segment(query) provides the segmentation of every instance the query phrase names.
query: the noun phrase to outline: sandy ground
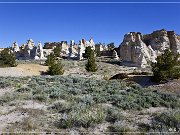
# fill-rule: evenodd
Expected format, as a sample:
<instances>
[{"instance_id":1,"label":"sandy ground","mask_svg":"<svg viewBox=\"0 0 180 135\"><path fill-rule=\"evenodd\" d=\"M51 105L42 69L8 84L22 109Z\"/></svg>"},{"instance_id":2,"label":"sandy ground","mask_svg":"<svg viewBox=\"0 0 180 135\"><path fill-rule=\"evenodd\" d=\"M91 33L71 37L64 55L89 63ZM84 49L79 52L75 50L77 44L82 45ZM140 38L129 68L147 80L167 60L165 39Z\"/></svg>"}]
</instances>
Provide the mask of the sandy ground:
<instances>
[{"instance_id":1,"label":"sandy ground","mask_svg":"<svg viewBox=\"0 0 180 135\"><path fill-rule=\"evenodd\" d=\"M1 87L0 92L0 97L4 95L6 93L13 92L15 90L13 89L8 87L3 89Z\"/></svg>"},{"instance_id":2,"label":"sandy ground","mask_svg":"<svg viewBox=\"0 0 180 135\"><path fill-rule=\"evenodd\" d=\"M9 106L5 105L7 106L0 105L0 132L3 132L5 128L12 124L17 122L21 122L23 119L24 118L28 116L28 114L26 113L24 113L16 111L12 112L12 110L13 110L17 107L13 106ZM14 90L10 88L6 88L4 89L0 89L0 98L6 93L11 92L15 91Z\"/></svg>"},{"instance_id":3,"label":"sandy ground","mask_svg":"<svg viewBox=\"0 0 180 135\"><path fill-rule=\"evenodd\" d=\"M46 71L48 68L49 67L37 64L20 64L16 67L0 68L0 76L9 76L13 77L24 76L33 76L33 75L35 76L40 75L42 71Z\"/></svg>"},{"instance_id":4,"label":"sandy ground","mask_svg":"<svg viewBox=\"0 0 180 135\"><path fill-rule=\"evenodd\" d=\"M118 73L122 73L127 72L125 73L134 72L132 71L136 68L130 67L126 67L113 64L102 62L98 62L98 70L97 72L92 74L92 73L87 72L84 67L84 64L81 63L83 62L74 62L74 61L71 63L65 63L68 65L64 66L64 71L65 69L64 75L76 75L84 77L94 77L102 79L105 75L109 76L110 77ZM29 64L25 63L27 64L18 64L18 66L16 67L14 67L0 68L0 76L8 77L9 76L13 77L28 76L36 76L41 75L42 72L46 72L48 70L48 66L44 66L39 64ZM82 64L82 65L78 65L78 64ZM74 63L73 64L73 65L70 64Z\"/></svg>"},{"instance_id":5,"label":"sandy ground","mask_svg":"<svg viewBox=\"0 0 180 135\"><path fill-rule=\"evenodd\" d=\"M20 122L24 119L22 118L28 117L28 114L27 113L17 112L13 112L11 113L2 115L1 117L0 115L0 124L1 122L0 128L0 132L3 132L4 128L12 124L13 123Z\"/></svg>"},{"instance_id":6,"label":"sandy ground","mask_svg":"<svg viewBox=\"0 0 180 135\"><path fill-rule=\"evenodd\" d=\"M0 104L0 133L6 131L6 128L12 125L13 124L20 122L22 122L24 119L29 117L28 113L18 109L18 106L20 107L24 109L31 109L46 110L47 108L48 107L44 104L39 103L31 100L21 101L16 100L11 103L3 105ZM2 96L7 93L13 93L15 90L13 88L7 87L8 88L0 89L0 100ZM36 74L39 72L35 72ZM17 103L18 105L17 107Z\"/></svg>"},{"instance_id":7,"label":"sandy ground","mask_svg":"<svg viewBox=\"0 0 180 135\"><path fill-rule=\"evenodd\" d=\"M47 108L48 107L44 104L35 102L36 101L29 100L28 101L24 101L23 104L25 104L21 106L22 108L29 109L33 109L46 110Z\"/></svg>"}]
</instances>

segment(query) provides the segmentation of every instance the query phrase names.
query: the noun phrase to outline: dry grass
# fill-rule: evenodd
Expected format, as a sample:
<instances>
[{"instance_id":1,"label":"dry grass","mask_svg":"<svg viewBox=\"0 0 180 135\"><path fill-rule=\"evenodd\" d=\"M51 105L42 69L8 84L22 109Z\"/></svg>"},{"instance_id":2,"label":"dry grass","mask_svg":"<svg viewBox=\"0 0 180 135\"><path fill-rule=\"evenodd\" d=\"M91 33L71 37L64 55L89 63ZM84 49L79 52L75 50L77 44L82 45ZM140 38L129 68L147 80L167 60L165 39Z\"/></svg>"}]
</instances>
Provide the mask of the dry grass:
<instances>
[{"instance_id":1,"label":"dry grass","mask_svg":"<svg viewBox=\"0 0 180 135\"><path fill-rule=\"evenodd\" d=\"M26 74L31 75L40 75L42 71L46 71L48 68L49 67L37 64L20 64L16 67L23 70L22 71Z\"/></svg>"}]
</instances>

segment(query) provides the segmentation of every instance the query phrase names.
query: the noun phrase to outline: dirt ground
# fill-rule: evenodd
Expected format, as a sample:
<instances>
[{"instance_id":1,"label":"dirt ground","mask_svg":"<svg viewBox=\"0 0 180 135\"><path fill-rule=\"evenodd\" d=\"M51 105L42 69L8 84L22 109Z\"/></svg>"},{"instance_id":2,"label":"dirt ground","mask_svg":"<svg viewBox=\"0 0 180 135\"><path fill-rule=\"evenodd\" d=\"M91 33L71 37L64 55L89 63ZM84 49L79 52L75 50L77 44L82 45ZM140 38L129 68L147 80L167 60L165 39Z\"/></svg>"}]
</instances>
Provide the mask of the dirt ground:
<instances>
[{"instance_id":1,"label":"dirt ground","mask_svg":"<svg viewBox=\"0 0 180 135\"><path fill-rule=\"evenodd\" d=\"M13 77L24 76L36 76L40 75L42 71L46 71L48 68L49 67L38 64L18 64L18 66L16 67L0 68L0 76L9 76Z\"/></svg>"},{"instance_id":2,"label":"dirt ground","mask_svg":"<svg viewBox=\"0 0 180 135\"><path fill-rule=\"evenodd\" d=\"M137 68L133 67L130 67L122 66L115 64L109 63L105 61L97 61L98 69L98 71L94 73L90 73L85 70L85 66L86 60L84 61L77 61L67 60L63 60L62 62L64 66L64 71L65 69L64 75L76 75L84 77L94 77L102 79L105 76L109 78L112 76L113 76L118 73L125 73L132 72ZM36 63L21 63L16 67L14 67L0 68L0 76L8 77L9 76L13 77L28 76L36 76L41 75L42 72L46 72L48 70L48 66L46 66Z\"/></svg>"}]
</instances>

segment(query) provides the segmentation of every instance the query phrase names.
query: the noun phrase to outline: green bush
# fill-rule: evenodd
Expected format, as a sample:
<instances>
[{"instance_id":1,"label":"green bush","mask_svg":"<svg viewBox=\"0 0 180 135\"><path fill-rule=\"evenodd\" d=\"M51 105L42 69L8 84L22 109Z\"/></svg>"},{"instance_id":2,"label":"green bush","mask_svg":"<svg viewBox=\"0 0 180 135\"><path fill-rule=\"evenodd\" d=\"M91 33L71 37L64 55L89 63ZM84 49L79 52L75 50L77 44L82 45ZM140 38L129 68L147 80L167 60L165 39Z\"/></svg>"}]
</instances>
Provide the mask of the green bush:
<instances>
[{"instance_id":1,"label":"green bush","mask_svg":"<svg viewBox=\"0 0 180 135\"><path fill-rule=\"evenodd\" d=\"M46 101L48 96L44 93L42 93L34 95L33 99L40 101Z\"/></svg>"},{"instance_id":2,"label":"green bush","mask_svg":"<svg viewBox=\"0 0 180 135\"><path fill-rule=\"evenodd\" d=\"M117 121L124 120L125 118L121 112L122 111L117 108L113 107L108 107L106 110L107 114L106 121L111 122L113 123Z\"/></svg>"},{"instance_id":3,"label":"green bush","mask_svg":"<svg viewBox=\"0 0 180 135\"><path fill-rule=\"evenodd\" d=\"M134 84L127 84L123 81L117 80L107 80L109 81L84 78L79 78L68 76L50 76L44 77L33 77L31 81L31 85L28 87L32 88L36 95L42 92L48 94L51 99L55 99L59 98L71 101L72 100L78 103L84 103L82 104L90 105L100 103L106 103L110 102L113 105L121 109L128 110L132 109L135 110L152 107L158 107L162 106L170 108L175 108L179 106L180 106L179 100L179 97L171 94L168 94L157 91L153 91L147 88L146 89Z\"/></svg>"},{"instance_id":4,"label":"green bush","mask_svg":"<svg viewBox=\"0 0 180 135\"><path fill-rule=\"evenodd\" d=\"M1 104L6 103L12 101L13 101L18 98L18 95L14 93L6 92L2 97L1 95L0 102Z\"/></svg>"},{"instance_id":5,"label":"green bush","mask_svg":"<svg viewBox=\"0 0 180 135\"><path fill-rule=\"evenodd\" d=\"M0 88L5 88L9 86L10 84L5 81L0 81Z\"/></svg>"},{"instance_id":6,"label":"green bush","mask_svg":"<svg viewBox=\"0 0 180 135\"><path fill-rule=\"evenodd\" d=\"M56 57L60 57L61 56L60 53L62 49L62 47L58 46L56 46L53 50L53 52L55 56Z\"/></svg>"},{"instance_id":7,"label":"green bush","mask_svg":"<svg viewBox=\"0 0 180 135\"><path fill-rule=\"evenodd\" d=\"M113 105L119 107L117 108L121 108L125 110L141 110L142 108L157 107L163 106L165 107L172 108L176 108L180 106L179 97L174 95L163 93L155 91L152 91L148 89L144 89L142 88L138 90L139 89L132 89L131 87L131 89L124 91L123 91L120 93L115 94L111 95L109 101L111 101Z\"/></svg>"},{"instance_id":8,"label":"green bush","mask_svg":"<svg viewBox=\"0 0 180 135\"><path fill-rule=\"evenodd\" d=\"M88 59L90 56L92 52L92 50L90 46L88 46L87 48L86 46L85 53L84 52L83 57Z\"/></svg>"},{"instance_id":9,"label":"green bush","mask_svg":"<svg viewBox=\"0 0 180 135\"><path fill-rule=\"evenodd\" d=\"M62 128L70 128L75 126L76 127L82 127L87 128L95 125L96 124L102 123L105 119L106 118L106 114L101 107L88 106L81 104L83 105L79 104L75 106L72 111L68 112L70 113L64 115L62 119L60 119L59 123L59 127Z\"/></svg>"},{"instance_id":10,"label":"green bush","mask_svg":"<svg viewBox=\"0 0 180 135\"><path fill-rule=\"evenodd\" d=\"M13 54L9 48L6 48L0 52L0 66L3 67L13 67L17 66L16 61L16 57L14 53Z\"/></svg>"},{"instance_id":11,"label":"green bush","mask_svg":"<svg viewBox=\"0 0 180 135\"><path fill-rule=\"evenodd\" d=\"M178 78L180 78L180 67L179 67L180 65L178 61L179 56L180 56L179 54L172 54L174 53L167 49L166 49L163 54L157 57L156 60L157 62L151 64L152 66L153 75L153 79L154 81L159 82L167 81L171 79Z\"/></svg>"},{"instance_id":12,"label":"green bush","mask_svg":"<svg viewBox=\"0 0 180 135\"><path fill-rule=\"evenodd\" d=\"M68 113L72 110L73 106L74 105L70 102L58 102L56 103L55 103L47 109L51 109L56 111L60 113Z\"/></svg>"},{"instance_id":13,"label":"green bush","mask_svg":"<svg viewBox=\"0 0 180 135\"><path fill-rule=\"evenodd\" d=\"M124 120L122 121L117 121L111 126L109 126L110 133L111 132L117 132L117 134L122 135L126 134L128 132L133 132L133 130L129 127L129 123L128 123Z\"/></svg>"},{"instance_id":14,"label":"green bush","mask_svg":"<svg viewBox=\"0 0 180 135\"><path fill-rule=\"evenodd\" d=\"M17 92L22 92L22 93L26 92L30 92L32 90L28 87L21 87L17 89Z\"/></svg>"},{"instance_id":15,"label":"green bush","mask_svg":"<svg viewBox=\"0 0 180 135\"><path fill-rule=\"evenodd\" d=\"M178 132L180 129L180 110L170 110L172 111L161 113L162 114L158 114L153 118L152 123L152 129L156 131L165 132L167 132L171 130L171 129L174 130L170 132Z\"/></svg>"},{"instance_id":16,"label":"green bush","mask_svg":"<svg viewBox=\"0 0 180 135\"><path fill-rule=\"evenodd\" d=\"M96 60L94 54L94 52L95 51L91 50L89 55L88 58L87 64L85 66L87 67L85 67L88 72L96 72L97 71L97 67Z\"/></svg>"},{"instance_id":17,"label":"green bush","mask_svg":"<svg viewBox=\"0 0 180 135\"><path fill-rule=\"evenodd\" d=\"M180 106L180 102L179 98L180 96L168 93L164 93L157 90L153 90L149 88L143 88L136 84L128 84L124 81L120 80L101 80L93 78L86 78L70 76L34 76L30 78L24 77L20 78L10 77L0 77L1 82L6 82L10 84L21 84L21 87L17 89L14 93L8 93L4 95L0 98L0 103L4 104L12 102L16 100L30 100L32 99L40 101L44 101L49 104L48 111L53 112L52 114L58 113L58 119L52 119L59 128L64 128L70 130L66 128L80 129L82 127L87 130L94 128L94 126L100 126L96 124L104 124L108 123L112 127L109 127L110 131L115 132L120 132L124 133L136 129L138 123L134 123L134 119L127 117L124 112L128 112L130 114L135 112L136 113L141 109L153 107L165 107L169 109L172 108L177 110ZM178 127L178 122L180 118L179 113L173 114L166 114L166 116L162 116L160 120L154 120L157 124L160 123L163 127L170 128L174 128ZM149 129L150 123L149 127L148 125L141 125L144 129L147 128L145 126ZM157 133L160 129L156 127L150 127L150 130L157 128ZM15 85L11 85L9 86L15 87ZM4 87L7 85L3 83ZM135 124L135 128L134 129L133 124ZM138 117L140 115L138 112ZM152 114L150 117L152 118ZM171 126L164 126L169 125Z\"/></svg>"},{"instance_id":18,"label":"green bush","mask_svg":"<svg viewBox=\"0 0 180 135\"><path fill-rule=\"evenodd\" d=\"M92 105L95 104L95 103L92 96L90 95L84 95L86 96L81 96L78 98L78 102L81 103L88 105Z\"/></svg>"},{"instance_id":19,"label":"green bush","mask_svg":"<svg viewBox=\"0 0 180 135\"><path fill-rule=\"evenodd\" d=\"M57 60L52 63L51 64L49 67L48 71L46 72L50 75L63 75L64 71L63 69L63 65L62 65L60 60Z\"/></svg>"},{"instance_id":20,"label":"green bush","mask_svg":"<svg viewBox=\"0 0 180 135\"><path fill-rule=\"evenodd\" d=\"M49 53L51 54L47 56L47 60L45 61L45 65L48 66L50 66L55 62L56 58L54 54L53 53Z\"/></svg>"},{"instance_id":21,"label":"green bush","mask_svg":"<svg viewBox=\"0 0 180 135\"><path fill-rule=\"evenodd\" d=\"M50 100L63 99L67 101L70 101L87 105L92 105L96 104L105 103L110 104L119 109L130 110L140 110L144 108L155 107L159 107L176 108L180 107L179 96L168 93L164 93L159 91L158 90L154 91L148 88L143 88L138 85L134 84L127 84L126 82L119 80L99 80L90 78L86 78L67 76L38 76L34 77L31 77L31 80L27 81L27 79L20 78L10 78L12 77L5 78L1 78L0 85L3 88L9 85L15 87L14 85L20 83L21 87L16 90L18 91L27 93L31 91L35 99L40 100L44 98L38 96L43 95L46 97L44 99L48 98ZM23 85L26 84L26 86Z\"/></svg>"}]
</instances>

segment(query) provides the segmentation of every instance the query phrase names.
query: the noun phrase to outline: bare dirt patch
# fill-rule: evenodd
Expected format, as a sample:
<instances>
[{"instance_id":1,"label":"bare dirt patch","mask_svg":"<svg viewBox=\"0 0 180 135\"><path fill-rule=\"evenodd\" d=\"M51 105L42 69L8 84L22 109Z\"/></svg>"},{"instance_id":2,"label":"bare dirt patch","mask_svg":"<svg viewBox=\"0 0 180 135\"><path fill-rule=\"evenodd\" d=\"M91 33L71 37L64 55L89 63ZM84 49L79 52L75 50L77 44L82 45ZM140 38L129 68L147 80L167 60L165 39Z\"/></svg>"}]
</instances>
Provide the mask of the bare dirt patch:
<instances>
[{"instance_id":1,"label":"bare dirt patch","mask_svg":"<svg viewBox=\"0 0 180 135\"><path fill-rule=\"evenodd\" d=\"M1 87L0 92L0 97L4 95L5 93L12 92L15 90L9 87L7 87L2 89Z\"/></svg>"},{"instance_id":2,"label":"bare dirt patch","mask_svg":"<svg viewBox=\"0 0 180 135\"><path fill-rule=\"evenodd\" d=\"M174 93L180 95L180 79L177 79L173 80L164 84L162 84L151 86L150 87L156 88L165 92L169 92Z\"/></svg>"},{"instance_id":3,"label":"bare dirt patch","mask_svg":"<svg viewBox=\"0 0 180 135\"><path fill-rule=\"evenodd\" d=\"M37 102L30 100L28 101L24 101L23 104L25 105L22 105L22 108L29 109L33 109L46 110L47 106L45 104L41 104Z\"/></svg>"},{"instance_id":4,"label":"bare dirt patch","mask_svg":"<svg viewBox=\"0 0 180 135\"><path fill-rule=\"evenodd\" d=\"M1 117L0 115L0 124L1 122L0 127L0 132L4 132L2 131L6 129L5 128L12 124L17 122L21 122L23 119L24 118L28 117L28 114L27 113L17 112L13 112L11 113L2 115Z\"/></svg>"},{"instance_id":5,"label":"bare dirt patch","mask_svg":"<svg viewBox=\"0 0 180 135\"><path fill-rule=\"evenodd\" d=\"M48 68L49 67L38 64L18 64L18 66L16 67L0 68L0 76L9 76L13 77L26 76L34 76L41 75L41 72L45 72Z\"/></svg>"}]
</instances>

